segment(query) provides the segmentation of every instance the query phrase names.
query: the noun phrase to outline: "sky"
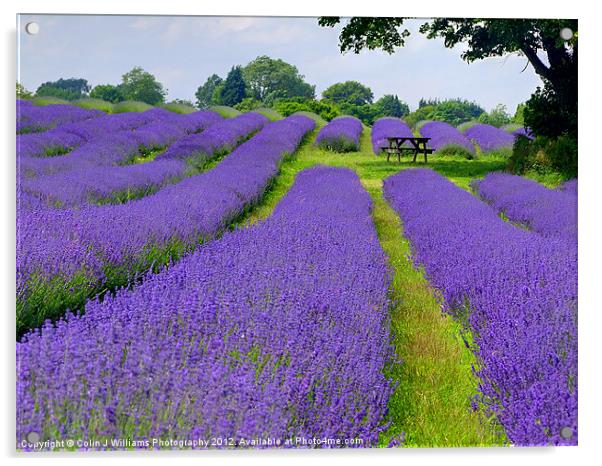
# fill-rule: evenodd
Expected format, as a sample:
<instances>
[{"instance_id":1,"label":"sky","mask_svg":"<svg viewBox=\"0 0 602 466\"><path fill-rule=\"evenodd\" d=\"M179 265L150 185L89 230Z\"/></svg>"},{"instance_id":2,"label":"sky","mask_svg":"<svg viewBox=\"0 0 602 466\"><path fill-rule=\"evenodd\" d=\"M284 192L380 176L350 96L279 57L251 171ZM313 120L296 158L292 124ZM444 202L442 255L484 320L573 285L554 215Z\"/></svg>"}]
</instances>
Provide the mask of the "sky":
<instances>
[{"instance_id":1,"label":"sky","mask_svg":"<svg viewBox=\"0 0 602 466\"><path fill-rule=\"evenodd\" d=\"M464 98L478 103L487 110L503 103L512 114L518 104L525 101L541 82L525 58L515 54L483 60L469 64L461 59L462 45L448 50L441 39L427 39L416 30L425 20L408 20L407 27L413 32L404 46L391 55L381 51L341 54L338 48L339 28L321 28L316 18L268 17L221 17L20 15L18 25L18 80L29 90L34 91L43 82L72 77L87 79L91 86L108 83L119 84L122 75L137 65L154 74L168 90L168 100L179 98L194 101L194 92L214 72L224 78L233 65L244 65L261 54L281 59L296 66L307 82L314 84L318 95L332 84L355 79L371 88L376 99L385 94L396 94L414 110L420 98ZM39 23L39 32L33 36L25 33L25 25L31 22Z\"/></svg>"}]
</instances>

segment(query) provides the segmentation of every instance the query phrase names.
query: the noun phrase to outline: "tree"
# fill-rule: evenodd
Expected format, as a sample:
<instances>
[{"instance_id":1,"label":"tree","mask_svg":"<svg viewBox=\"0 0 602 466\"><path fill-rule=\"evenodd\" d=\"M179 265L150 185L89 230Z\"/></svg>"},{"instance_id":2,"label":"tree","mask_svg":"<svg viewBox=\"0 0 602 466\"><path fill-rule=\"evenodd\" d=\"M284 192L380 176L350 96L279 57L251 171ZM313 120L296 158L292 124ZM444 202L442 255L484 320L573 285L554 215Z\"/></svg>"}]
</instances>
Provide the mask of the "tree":
<instances>
[{"instance_id":1,"label":"tree","mask_svg":"<svg viewBox=\"0 0 602 466\"><path fill-rule=\"evenodd\" d=\"M436 99L426 99L422 98L419 102L419 108L407 116L404 120L411 126L415 126L419 121L426 120L433 120L446 122L454 126L457 126L465 122L478 119L481 115L485 114L485 110L477 104L460 98L442 100Z\"/></svg>"},{"instance_id":2,"label":"tree","mask_svg":"<svg viewBox=\"0 0 602 466\"><path fill-rule=\"evenodd\" d=\"M376 119L380 116L377 109L375 105L371 104L356 105L342 104L340 106L342 114L355 116L359 119L365 124L372 125Z\"/></svg>"},{"instance_id":3,"label":"tree","mask_svg":"<svg viewBox=\"0 0 602 466\"><path fill-rule=\"evenodd\" d=\"M577 85L578 39L577 20L549 19L525 19L437 18L421 24L420 31L430 39L442 37L446 47L451 48L460 43L467 44L462 56L464 60L471 62L489 57L518 53L525 57L544 82L544 87L539 89L528 102L525 111L525 123L537 134L557 135L561 133L568 133L576 136L577 106ZM405 18L364 18L352 17L344 26L339 37L340 52L351 50L358 54L362 49L381 49L390 54L405 44L405 40L410 34L409 30L401 28ZM340 17L321 17L318 21L321 26L332 27L341 22ZM573 30L573 37L567 41L561 39L559 33L564 27ZM539 53L546 53L547 63L539 57Z\"/></svg>"},{"instance_id":4,"label":"tree","mask_svg":"<svg viewBox=\"0 0 602 466\"><path fill-rule=\"evenodd\" d=\"M250 96L269 105L272 104L279 98L303 97L311 99L315 98L315 86L309 84L304 81L304 76L299 74L298 70L295 66L285 62L280 59L273 59L265 55L257 57L243 68L243 76L248 88Z\"/></svg>"},{"instance_id":5,"label":"tree","mask_svg":"<svg viewBox=\"0 0 602 466\"><path fill-rule=\"evenodd\" d=\"M51 96L71 100L79 99L86 96L90 90L87 80L80 78L72 78L66 79L60 78L59 80L46 82L42 84L37 88L36 93L37 96Z\"/></svg>"},{"instance_id":6,"label":"tree","mask_svg":"<svg viewBox=\"0 0 602 466\"><path fill-rule=\"evenodd\" d=\"M90 93L90 97L100 99L109 102L113 103L117 103L125 100L122 90L121 86L117 85L117 86L109 84L103 84L95 86Z\"/></svg>"},{"instance_id":7,"label":"tree","mask_svg":"<svg viewBox=\"0 0 602 466\"><path fill-rule=\"evenodd\" d=\"M432 105L425 105L418 108L416 111L412 112L403 119L410 127L415 128L417 123L424 120L429 120L433 119L433 115L435 111L436 107Z\"/></svg>"},{"instance_id":8,"label":"tree","mask_svg":"<svg viewBox=\"0 0 602 466\"><path fill-rule=\"evenodd\" d=\"M239 103L235 105L236 109L242 112L247 112L252 111L258 108L263 107L263 103L257 100L252 97L246 97Z\"/></svg>"},{"instance_id":9,"label":"tree","mask_svg":"<svg viewBox=\"0 0 602 466\"><path fill-rule=\"evenodd\" d=\"M209 76L203 85L199 86L195 94L196 98L196 104L197 108L202 109L209 107L209 106L217 104L215 100L215 92L218 87L223 83L223 79L216 74L212 74L214 75Z\"/></svg>"},{"instance_id":10,"label":"tree","mask_svg":"<svg viewBox=\"0 0 602 466\"><path fill-rule=\"evenodd\" d=\"M325 90L322 94L324 98L337 104L340 105L346 104L347 105L357 106L371 104L373 100L373 94L370 88L367 87L356 81L345 81L347 82L334 84Z\"/></svg>"},{"instance_id":11,"label":"tree","mask_svg":"<svg viewBox=\"0 0 602 466\"><path fill-rule=\"evenodd\" d=\"M24 87L21 83L17 82L16 83L16 97L19 99L28 99L34 96L33 95L33 94Z\"/></svg>"},{"instance_id":12,"label":"tree","mask_svg":"<svg viewBox=\"0 0 602 466\"><path fill-rule=\"evenodd\" d=\"M141 67L137 66L130 71L122 76L121 88L123 95L126 100L134 100L144 102L150 105L158 105L164 103L167 92L161 83L157 81L154 75L144 70Z\"/></svg>"},{"instance_id":13,"label":"tree","mask_svg":"<svg viewBox=\"0 0 602 466\"><path fill-rule=\"evenodd\" d=\"M517 106L514 116L511 119L511 123L522 125L524 125L524 112L526 105L525 103L522 103Z\"/></svg>"},{"instance_id":14,"label":"tree","mask_svg":"<svg viewBox=\"0 0 602 466\"><path fill-rule=\"evenodd\" d=\"M429 98L430 99L421 98L419 101L418 109L419 108L420 108L428 106L435 106L439 104L440 102L440 100L439 99L435 99Z\"/></svg>"},{"instance_id":15,"label":"tree","mask_svg":"<svg viewBox=\"0 0 602 466\"><path fill-rule=\"evenodd\" d=\"M275 102L273 106L274 109L284 116L288 116L299 111L305 111L315 113L324 119L329 121L336 117L341 115L340 109L333 103L326 100L317 101L314 99L308 99L301 97L294 97L287 99L280 99Z\"/></svg>"},{"instance_id":16,"label":"tree","mask_svg":"<svg viewBox=\"0 0 602 466\"><path fill-rule=\"evenodd\" d=\"M400 118L410 113L409 106L404 102L400 101L397 95L384 95L379 99L375 102L374 106L376 107L379 116L390 116Z\"/></svg>"},{"instance_id":17,"label":"tree","mask_svg":"<svg viewBox=\"0 0 602 466\"><path fill-rule=\"evenodd\" d=\"M235 66L229 72L220 93L220 100L222 105L233 106L241 102L246 96L246 84L243 78L242 68L239 66Z\"/></svg>"},{"instance_id":18,"label":"tree","mask_svg":"<svg viewBox=\"0 0 602 466\"><path fill-rule=\"evenodd\" d=\"M500 127L509 123L510 123L510 117L506 110L506 106L502 104L499 104L488 113L486 112L481 114L477 120L481 123L488 124L499 128Z\"/></svg>"},{"instance_id":19,"label":"tree","mask_svg":"<svg viewBox=\"0 0 602 466\"><path fill-rule=\"evenodd\" d=\"M477 104L463 99L448 99L439 102L433 106L434 109L429 118L434 120L446 122L454 126L476 119L486 111Z\"/></svg>"},{"instance_id":20,"label":"tree","mask_svg":"<svg viewBox=\"0 0 602 466\"><path fill-rule=\"evenodd\" d=\"M191 107L195 108L193 107L195 106L191 100L185 99L176 98L169 102L169 104L183 105Z\"/></svg>"}]
</instances>

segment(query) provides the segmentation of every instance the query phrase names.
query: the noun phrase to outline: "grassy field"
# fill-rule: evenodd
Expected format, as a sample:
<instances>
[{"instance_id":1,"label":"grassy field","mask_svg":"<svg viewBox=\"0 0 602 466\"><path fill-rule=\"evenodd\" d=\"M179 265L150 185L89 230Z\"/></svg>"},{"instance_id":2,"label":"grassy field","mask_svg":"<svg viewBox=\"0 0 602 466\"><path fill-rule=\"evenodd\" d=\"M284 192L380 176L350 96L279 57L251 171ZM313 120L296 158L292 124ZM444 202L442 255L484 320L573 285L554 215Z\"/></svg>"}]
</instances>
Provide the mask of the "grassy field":
<instances>
[{"instance_id":1,"label":"grassy field","mask_svg":"<svg viewBox=\"0 0 602 466\"><path fill-rule=\"evenodd\" d=\"M370 132L367 127L362 135L360 151L340 154L318 149L313 144L315 132L297 153L283 163L280 174L262 202L239 225L251 225L269 216L278 202L293 184L296 174L304 169L317 164L352 168L357 174L374 201L373 216L378 235L393 272L392 295L396 304L392 307L392 334L398 357L403 363L392 363L387 371L398 383L398 388L390 400L391 426L381 437L381 444L386 447L392 437L400 439L404 445L416 447L453 446L492 446L507 443L504 433L495 420L485 418L484 414L471 408L471 398L477 391L477 380L473 375L471 365L476 363L473 353L465 347L461 334L461 327L454 319L442 313L435 291L424 277L423 271L414 267L410 258L411 246L403 236L403 226L398 216L383 199L382 188L383 179L403 169L425 165L405 160L401 164L373 155L370 139ZM462 188L468 189L469 181L505 167L505 160L499 157L485 157L475 160L447 156L431 158L427 166L440 172Z\"/></svg>"}]
</instances>

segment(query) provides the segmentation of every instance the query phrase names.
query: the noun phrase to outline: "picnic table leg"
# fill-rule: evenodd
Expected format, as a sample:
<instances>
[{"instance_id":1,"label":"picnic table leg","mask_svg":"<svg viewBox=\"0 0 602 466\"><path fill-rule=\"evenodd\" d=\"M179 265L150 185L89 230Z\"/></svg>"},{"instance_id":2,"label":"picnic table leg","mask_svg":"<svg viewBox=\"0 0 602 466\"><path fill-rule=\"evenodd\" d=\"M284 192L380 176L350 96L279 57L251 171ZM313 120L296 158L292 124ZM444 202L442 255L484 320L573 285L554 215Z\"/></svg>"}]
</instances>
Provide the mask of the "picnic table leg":
<instances>
[{"instance_id":1,"label":"picnic table leg","mask_svg":"<svg viewBox=\"0 0 602 466\"><path fill-rule=\"evenodd\" d=\"M413 163L417 162L416 161L417 156L418 152L417 148L414 152Z\"/></svg>"}]
</instances>

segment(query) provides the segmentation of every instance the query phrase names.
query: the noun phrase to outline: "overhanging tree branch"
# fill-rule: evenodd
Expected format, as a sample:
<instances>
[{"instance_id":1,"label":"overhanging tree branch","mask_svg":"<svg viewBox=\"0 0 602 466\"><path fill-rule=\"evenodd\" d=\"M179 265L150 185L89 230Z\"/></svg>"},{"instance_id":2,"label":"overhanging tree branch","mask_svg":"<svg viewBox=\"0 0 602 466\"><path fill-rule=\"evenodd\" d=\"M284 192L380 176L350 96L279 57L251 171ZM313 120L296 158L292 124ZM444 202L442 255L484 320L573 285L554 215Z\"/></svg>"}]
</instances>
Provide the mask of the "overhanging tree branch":
<instances>
[{"instance_id":1,"label":"overhanging tree branch","mask_svg":"<svg viewBox=\"0 0 602 466\"><path fill-rule=\"evenodd\" d=\"M530 47L526 45L522 45L521 50L525 55L529 61L533 66L537 74L538 74L543 78L551 82L553 79L551 71L541 60L538 56L536 52Z\"/></svg>"}]
</instances>

